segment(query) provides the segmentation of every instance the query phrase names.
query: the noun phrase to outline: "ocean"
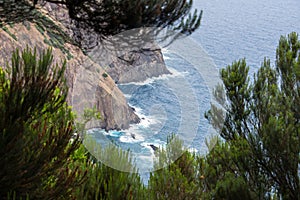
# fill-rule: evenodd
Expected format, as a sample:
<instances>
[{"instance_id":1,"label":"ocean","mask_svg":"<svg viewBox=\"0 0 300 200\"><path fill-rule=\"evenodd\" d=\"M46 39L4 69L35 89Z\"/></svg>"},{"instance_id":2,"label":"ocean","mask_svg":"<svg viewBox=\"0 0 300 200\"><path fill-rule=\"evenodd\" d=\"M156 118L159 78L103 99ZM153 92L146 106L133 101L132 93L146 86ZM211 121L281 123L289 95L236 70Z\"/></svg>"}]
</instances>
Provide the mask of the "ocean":
<instances>
[{"instance_id":1,"label":"ocean","mask_svg":"<svg viewBox=\"0 0 300 200\"><path fill-rule=\"evenodd\" d=\"M193 7L204 10L201 27L185 40L181 40L172 47L162 48L165 62L172 75L165 75L142 82L118 85L124 93L130 105L134 107L141 120L141 124L133 125L127 130L106 132L98 129L89 130L89 134L99 143L104 143L101 138L105 137L124 150L130 150L141 175L145 181L149 176L148 172L153 170L154 149L150 145L163 148L166 144L167 138L172 133L176 134L184 141L185 147L191 151L204 154L208 151L204 141L214 133L208 122L204 117L204 113L209 109L212 98L211 93L213 85L217 83L218 70L241 58L245 58L250 68L250 73L254 73L259 68L265 57L270 58L274 66L276 49L280 36L285 35L293 31L300 33L300 7L299 0L226 0L212 0L208 1L196 0Z\"/></svg>"}]
</instances>

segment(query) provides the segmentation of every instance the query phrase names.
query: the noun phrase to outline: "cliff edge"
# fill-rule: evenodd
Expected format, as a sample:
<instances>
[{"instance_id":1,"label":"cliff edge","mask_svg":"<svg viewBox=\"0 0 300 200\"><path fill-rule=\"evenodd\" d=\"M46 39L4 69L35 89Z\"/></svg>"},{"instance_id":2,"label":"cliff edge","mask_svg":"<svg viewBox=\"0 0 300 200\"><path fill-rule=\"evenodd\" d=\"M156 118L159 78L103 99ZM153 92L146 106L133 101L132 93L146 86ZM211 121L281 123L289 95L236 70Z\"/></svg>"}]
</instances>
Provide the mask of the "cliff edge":
<instances>
[{"instance_id":1,"label":"cliff edge","mask_svg":"<svg viewBox=\"0 0 300 200\"><path fill-rule=\"evenodd\" d=\"M29 20L24 19L19 22L0 27L0 66L6 66L6 62L9 62L12 53L16 48L23 49L27 46L32 47L36 47L38 51L51 47L53 48L54 62L58 64L66 58L67 62L66 77L69 88L68 103L73 106L79 117L83 115L85 108L96 108L101 114L101 120L90 123L88 128L96 127L100 127L107 130L114 129L127 129L131 123L138 123L141 119L134 113L134 109L128 106L126 99L115 83L123 83L144 81L148 78L170 73L166 68L160 48L156 45L152 43L145 44L139 51L130 51L117 55L110 51L98 51L104 47L95 41L95 36L78 29L71 23L66 10L63 6L48 3L42 8L32 11L34 15L33 19ZM90 46L92 51L88 52L83 52L74 41L74 38L84 36L83 41Z\"/></svg>"},{"instance_id":2,"label":"cliff edge","mask_svg":"<svg viewBox=\"0 0 300 200\"><path fill-rule=\"evenodd\" d=\"M79 116L83 114L84 109L89 108L96 108L101 114L101 120L93 123L92 127L99 127L107 129L125 129L129 127L130 123L138 123L140 118L134 113L132 108L128 106L126 99L113 80L109 75L103 76L105 72L101 66L91 60L88 56L84 55L80 48L70 43L66 42L66 37L60 34L60 26L49 19L43 18L44 21L39 21L38 23L34 23L26 21L25 22L11 25L0 28L0 65L5 67L7 62L9 62L13 51L17 48L19 49L23 49L27 46L32 47L36 47L38 52L51 46L53 49L54 63L60 64L65 58L67 61L67 68L65 74L69 88L68 103L72 106Z\"/></svg>"}]
</instances>

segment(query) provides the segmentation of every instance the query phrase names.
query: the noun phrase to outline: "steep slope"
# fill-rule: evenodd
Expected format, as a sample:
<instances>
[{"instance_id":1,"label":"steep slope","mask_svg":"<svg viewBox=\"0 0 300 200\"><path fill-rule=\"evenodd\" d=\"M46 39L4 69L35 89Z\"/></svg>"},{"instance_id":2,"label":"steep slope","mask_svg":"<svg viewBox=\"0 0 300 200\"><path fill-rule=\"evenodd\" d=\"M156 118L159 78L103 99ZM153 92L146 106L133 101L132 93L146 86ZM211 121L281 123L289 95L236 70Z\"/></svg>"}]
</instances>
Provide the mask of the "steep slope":
<instances>
[{"instance_id":1,"label":"steep slope","mask_svg":"<svg viewBox=\"0 0 300 200\"><path fill-rule=\"evenodd\" d=\"M12 52L15 48L24 49L27 45L30 47L35 47L39 50L52 46L53 50L55 63L60 63L62 59L67 59L68 63L66 74L69 90L68 102L72 105L78 116L81 116L85 108L96 108L101 112L102 120L88 124L91 127L99 127L107 129L123 129L128 128L130 123L135 123L139 122L139 118L134 112L132 108L128 106L124 96L115 83L123 83L144 81L148 78L170 73L166 68L160 48L152 42L146 42L141 44L138 49L125 51L118 49L112 50L107 48L101 44L97 43L96 36L84 30L77 29L71 22L68 16L67 10L61 5L48 3L31 11L30 7L17 11L21 5L5 5L12 9L7 11L5 15L0 15L0 21L4 19L8 20L17 18L14 23L4 26L0 25L0 65L4 66L10 57ZM83 52L78 46L79 42L81 46L88 46L90 52Z\"/></svg>"},{"instance_id":2,"label":"steep slope","mask_svg":"<svg viewBox=\"0 0 300 200\"><path fill-rule=\"evenodd\" d=\"M34 22L25 22L2 27L0 30L0 66L6 66L6 62L9 62L12 52L15 48L24 49L27 45L30 47L36 47L38 51L49 47L50 45L53 49L54 61L59 64L63 59L67 59L67 66L66 75L69 91L68 102L72 105L79 116L83 114L83 109L96 107L101 113L102 120L94 123L90 126L108 129L121 129L128 128L130 123L135 123L139 122L139 118L134 114L133 109L128 106L125 97L115 84L114 80L112 80L110 76L106 76L105 72L101 66L94 62L77 47L71 43L69 39L63 32L63 25L39 13L39 18L34 20Z\"/></svg>"},{"instance_id":3,"label":"steep slope","mask_svg":"<svg viewBox=\"0 0 300 200\"><path fill-rule=\"evenodd\" d=\"M114 79L116 83L121 83L140 82L153 77L157 77L164 74L171 74L165 65L162 53L160 47L151 40L146 37L140 36L137 33L142 29L135 29L121 33L118 35L107 38L106 42L98 43L97 36L85 30L79 29L72 23L68 16L68 13L64 6L55 4L47 3L43 8L44 13L51 16L57 21L63 24L66 28L65 32L71 37L78 41L80 45L89 49L88 54L93 61L104 67L105 71ZM114 44L108 41L113 41L116 39L122 39ZM135 35L139 41L136 43ZM135 38L133 40L127 39L131 37Z\"/></svg>"}]
</instances>

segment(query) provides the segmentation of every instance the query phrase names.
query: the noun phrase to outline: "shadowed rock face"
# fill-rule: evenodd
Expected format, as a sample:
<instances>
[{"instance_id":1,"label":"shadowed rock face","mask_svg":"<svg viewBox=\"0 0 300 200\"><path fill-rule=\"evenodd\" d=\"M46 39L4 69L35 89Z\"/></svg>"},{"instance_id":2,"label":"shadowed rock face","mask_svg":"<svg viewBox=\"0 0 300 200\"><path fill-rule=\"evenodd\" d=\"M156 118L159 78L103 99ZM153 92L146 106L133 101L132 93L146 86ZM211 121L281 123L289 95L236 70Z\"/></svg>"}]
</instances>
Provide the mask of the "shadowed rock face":
<instances>
[{"instance_id":1,"label":"shadowed rock face","mask_svg":"<svg viewBox=\"0 0 300 200\"><path fill-rule=\"evenodd\" d=\"M6 26L0 30L0 65L5 66L15 48L24 49L27 45L30 47L36 47L38 51L49 47L53 47L54 62L59 64L63 58L68 60L67 64L66 77L69 88L68 103L71 104L79 116L83 114L84 109L89 108L96 108L101 114L101 121L93 121L88 124L88 128L97 127L105 128L106 130L113 129L124 129L128 128L130 123L137 123L140 121L132 108L128 106L126 99L115 83L123 83L144 81L148 78L170 73L166 68L160 48L152 43L143 43L138 49L121 52L113 51L102 46L97 42L97 36L76 28L71 22L68 16L67 10L62 6L47 3L44 7L36 12L33 20L25 21L19 20L12 26ZM92 49L87 56L76 46L72 42L74 38L79 38L84 42L81 45Z\"/></svg>"},{"instance_id":2,"label":"shadowed rock face","mask_svg":"<svg viewBox=\"0 0 300 200\"><path fill-rule=\"evenodd\" d=\"M170 74L164 63L163 56L159 47L153 44L150 46L148 48L146 43L145 46L140 48L139 51L132 51L126 52L122 55L115 58L105 69L110 76L118 83L142 82L149 78L156 77L165 74Z\"/></svg>"},{"instance_id":3,"label":"shadowed rock face","mask_svg":"<svg viewBox=\"0 0 300 200\"><path fill-rule=\"evenodd\" d=\"M125 97L115 84L113 79L109 76L105 77L102 75L104 72L103 68L96 63L92 61L89 57L84 55L80 49L72 44L59 42L59 37L55 39L56 35L48 33L47 29L41 31L35 23L28 22L24 23L14 24L13 27L6 26L4 29L0 29L0 66L6 66L6 62L9 62L13 51L17 48L24 49L27 45L30 47L36 47L38 51L53 46L54 63L60 64L62 60L67 58L67 62L66 77L69 88L68 103L71 104L79 116L82 115L85 108L91 108L95 107L100 111L102 119L101 121L97 121L89 124L89 127L101 127L107 129L119 129L128 128L130 123L135 123L139 122L139 118L134 113L132 108L128 106ZM54 22L58 25L62 25L61 24Z\"/></svg>"},{"instance_id":4,"label":"shadowed rock face","mask_svg":"<svg viewBox=\"0 0 300 200\"><path fill-rule=\"evenodd\" d=\"M72 23L68 16L67 10L61 5L47 3L45 7L49 15L50 15L58 21L62 23L67 28L66 32L73 38L79 41L81 46L88 49L88 55L95 62L103 67L104 69L116 83L121 83L140 82L153 77L157 77L164 74L171 74L165 65L160 47L150 40L141 36L136 36L141 38L137 41L127 40L127 36L132 36L138 32L139 30L128 31L119 35L113 36L103 43L99 43L96 35L92 33L78 28ZM118 38L118 39L122 39L115 44L108 42ZM124 48L120 47L123 45L127 47Z\"/></svg>"}]
</instances>

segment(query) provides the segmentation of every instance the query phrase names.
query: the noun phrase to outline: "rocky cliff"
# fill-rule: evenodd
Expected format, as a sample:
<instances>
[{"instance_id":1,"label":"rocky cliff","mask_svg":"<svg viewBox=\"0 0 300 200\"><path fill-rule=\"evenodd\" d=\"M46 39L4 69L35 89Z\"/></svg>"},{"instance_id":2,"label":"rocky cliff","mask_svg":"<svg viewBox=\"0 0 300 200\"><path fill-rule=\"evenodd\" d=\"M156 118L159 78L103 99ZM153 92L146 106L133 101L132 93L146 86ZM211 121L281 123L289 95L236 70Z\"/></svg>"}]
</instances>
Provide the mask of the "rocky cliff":
<instances>
[{"instance_id":1,"label":"rocky cliff","mask_svg":"<svg viewBox=\"0 0 300 200\"><path fill-rule=\"evenodd\" d=\"M107 65L105 69L112 78L118 83L140 82L153 77L157 77L163 74L170 74L169 70L166 68L161 51L160 47L154 44L148 44L143 45L138 51L129 51L125 52L121 55L114 58L118 58L113 60Z\"/></svg>"},{"instance_id":2,"label":"rocky cliff","mask_svg":"<svg viewBox=\"0 0 300 200\"><path fill-rule=\"evenodd\" d=\"M89 32L79 29L72 23L64 6L55 4L47 3L45 7L47 14L52 16L56 20L62 23L67 28L66 32L73 38L78 41L80 45L88 49L87 53L92 60L103 67L108 74L118 83L140 82L152 77L157 77L164 74L170 74L169 70L166 68L160 47L152 41L141 37L139 39L138 45L129 44L135 41L126 39L134 36L139 30L128 31L119 35L109 38L108 37L106 43L98 43L97 36ZM113 44L108 41L112 41L117 38L120 39L125 39ZM125 48L121 48L124 46L123 42L125 42Z\"/></svg>"},{"instance_id":3,"label":"rocky cliff","mask_svg":"<svg viewBox=\"0 0 300 200\"><path fill-rule=\"evenodd\" d=\"M24 49L27 45L30 47L36 47L38 51L52 46L54 58L54 62L59 64L63 59L67 59L67 66L66 75L69 91L68 102L72 105L79 116L82 115L85 108L92 108L96 107L101 113L102 120L95 122L91 125L108 129L121 129L128 128L130 123L135 123L139 122L139 118L134 113L132 109L127 104L125 97L115 84L110 76L103 76L104 72L103 68L93 61L87 56L82 53L81 49L69 43L65 42L64 38L60 34L55 34L53 30L58 27L48 21L47 24L41 24L26 22L3 27L0 30L0 65L5 66L15 48ZM51 31L47 29L47 26L51 26Z\"/></svg>"},{"instance_id":4,"label":"rocky cliff","mask_svg":"<svg viewBox=\"0 0 300 200\"><path fill-rule=\"evenodd\" d=\"M0 65L4 66L6 62L10 59L12 51L16 48L23 49L28 45L30 47L36 47L38 51L49 47L53 47L54 62L59 64L63 59L67 59L67 65L66 76L69 89L68 101L73 107L80 117L83 113L84 109L89 108L96 108L101 114L102 119L99 121L95 121L89 126L110 129L125 129L129 127L130 123L136 123L140 120L131 107L129 107L124 96L115 83L116 82L122 83L136 81L142 81L150 77L157 76L162 74L169 73L164 64L160 48L154 45L144 46L140 52L126 52L120 56L108 51L98 51L102 46L97 43L93 44L94 40L94 36L85 34L84 40L93 46L94 51L90 51L88 55L81 50L74 42L73 38L78 36L78 32L83 31L74 29L70 22L66 11L63 7L51 4L49 4L34 13L34 20L25 21L4 26L0 30Z\"/></svg>"}]
</instances>

